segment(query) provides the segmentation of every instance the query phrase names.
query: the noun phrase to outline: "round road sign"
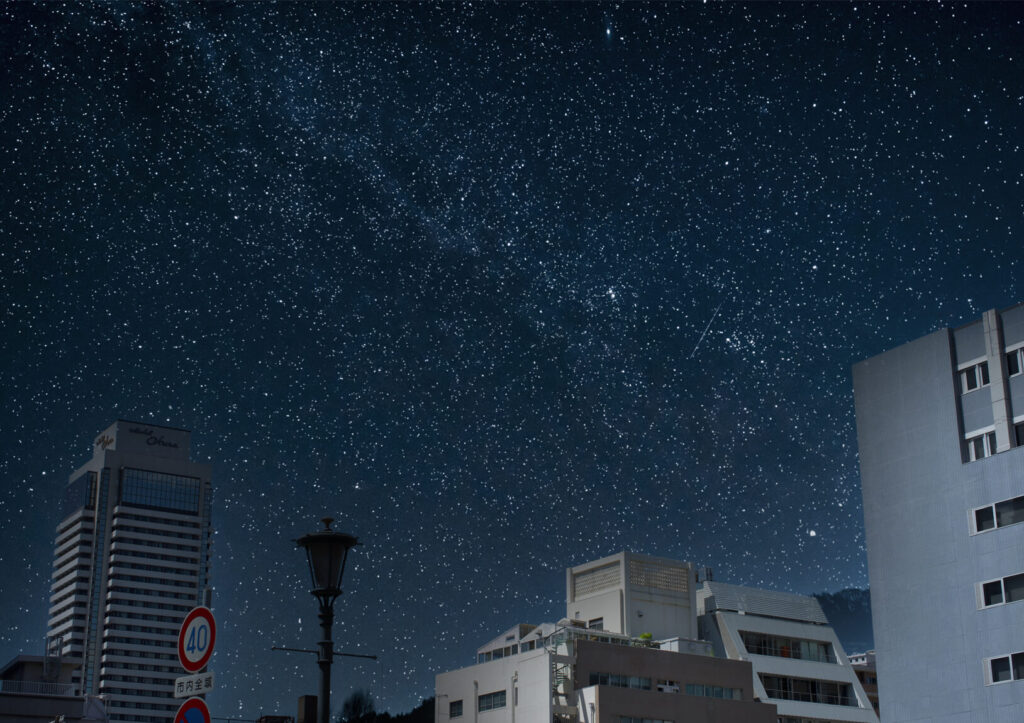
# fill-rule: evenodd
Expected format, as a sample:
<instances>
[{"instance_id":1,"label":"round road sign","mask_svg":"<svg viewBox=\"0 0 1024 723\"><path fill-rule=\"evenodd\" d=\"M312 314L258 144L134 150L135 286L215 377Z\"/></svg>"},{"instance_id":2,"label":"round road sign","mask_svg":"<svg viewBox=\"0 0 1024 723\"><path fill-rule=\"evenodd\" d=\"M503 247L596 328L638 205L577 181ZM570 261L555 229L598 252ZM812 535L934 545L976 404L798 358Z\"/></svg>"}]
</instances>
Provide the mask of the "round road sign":
<instances>
[{"instance_id":1,"label":"round road sign","mask_svg":"<svg viewBox=\"0 0 1024 723\"><path fill-rule=\"evenodd\" d=\"M177 649L180 663L185 670L191 673L196 673L202 670L208 663L213 651L216 635L216 626L212 612L206 607L200 606L191 610L185 618L179 632Z\"/></svg>"},{"instance_id":2,"label":"round road sign","mask_svg":"<svg viewBox=\"0 0 1024 723\"><path fill-rule=\"evenodd\" d=\"M210 713L203 699L194 697L185 701L179 708L174 719L174 723L211 723L211 718Z\"/></svg>"}]
</instances>

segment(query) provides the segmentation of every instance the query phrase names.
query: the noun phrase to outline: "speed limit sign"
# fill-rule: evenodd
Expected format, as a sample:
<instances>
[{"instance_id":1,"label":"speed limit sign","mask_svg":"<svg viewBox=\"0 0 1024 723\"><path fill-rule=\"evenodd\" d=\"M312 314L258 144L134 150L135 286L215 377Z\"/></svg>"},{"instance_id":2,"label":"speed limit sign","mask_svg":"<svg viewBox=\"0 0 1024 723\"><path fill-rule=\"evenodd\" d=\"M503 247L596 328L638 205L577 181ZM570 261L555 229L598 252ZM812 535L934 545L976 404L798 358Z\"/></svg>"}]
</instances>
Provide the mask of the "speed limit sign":
<instances>
[{"instance_id":1,"label":"speed limit sign","mask_svg":"<svg viewBox=\"0 0 1024 723\"><path fill-rule=\"evenodd\" d=\"M182 666L187 672L194 673L201 671L208 663L213 651L216 637L216 626L212 612L203 606L192 609L185 618L179 632L177 648L179 660Z\"/></svg>"}]
</instances>

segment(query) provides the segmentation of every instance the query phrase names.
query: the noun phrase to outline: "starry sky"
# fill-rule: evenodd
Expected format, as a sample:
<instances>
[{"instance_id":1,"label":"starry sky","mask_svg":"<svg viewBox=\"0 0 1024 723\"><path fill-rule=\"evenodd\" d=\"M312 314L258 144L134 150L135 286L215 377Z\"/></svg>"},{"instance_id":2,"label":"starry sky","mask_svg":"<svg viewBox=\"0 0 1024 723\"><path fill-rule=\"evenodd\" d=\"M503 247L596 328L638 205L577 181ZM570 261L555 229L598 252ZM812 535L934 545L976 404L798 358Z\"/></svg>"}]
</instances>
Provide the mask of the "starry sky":
<instances>
[{"instance_id":1,"label":"starry sky","mask_svg":"<svg viewBox=\"0 0 1024 723\"><path fill-rule=\"evenodd\" d=\"M214 610L219 620L214 716L294 714L296 697L317 691L313 656L268 651L271 645L311 647L318 637L303 555L292 543L329 513L366 544L354 551L334 633L339 649L380 655L380 663L340 661L334 671L335 702L362 686L393 712L407 710L432 691L434 673L470 663L475 648L517 622L553 621L564 615L564 568L626 548L714 567L716 579L806 593L867 586L850 365L906 341L1024 299L1019 279L1024 258L1024 6L1017 4L297 4L9 3L0 8L0 421L0 658L42 651L56 510L51 504L72 470L90 457L92 438L118 417L193 429L193 457L214 466Z\"/></svg>"}]
</instances>

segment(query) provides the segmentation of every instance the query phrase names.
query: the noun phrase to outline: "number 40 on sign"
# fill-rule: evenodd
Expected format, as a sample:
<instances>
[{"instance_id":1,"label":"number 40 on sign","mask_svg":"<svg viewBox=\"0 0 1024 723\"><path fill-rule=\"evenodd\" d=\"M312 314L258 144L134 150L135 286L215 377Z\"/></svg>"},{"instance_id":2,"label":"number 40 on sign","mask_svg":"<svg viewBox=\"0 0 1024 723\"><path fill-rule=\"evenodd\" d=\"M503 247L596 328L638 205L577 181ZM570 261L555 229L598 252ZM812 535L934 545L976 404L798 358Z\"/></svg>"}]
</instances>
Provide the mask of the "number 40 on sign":
<instances>
[{"instance_id":1,"label":"number 40 on sign","mask_svg":"<svg viewBox=\"0 0 1024 723\"><path fill-rule=\"evenodd\" d=\"M178 652L179 662L187 672L196 673L202 670L208 663L212 654L216 638L216 627L212 613L208 608L201 606L190 611L183 621L178 638Z\"/></svg>"}]
</instances>

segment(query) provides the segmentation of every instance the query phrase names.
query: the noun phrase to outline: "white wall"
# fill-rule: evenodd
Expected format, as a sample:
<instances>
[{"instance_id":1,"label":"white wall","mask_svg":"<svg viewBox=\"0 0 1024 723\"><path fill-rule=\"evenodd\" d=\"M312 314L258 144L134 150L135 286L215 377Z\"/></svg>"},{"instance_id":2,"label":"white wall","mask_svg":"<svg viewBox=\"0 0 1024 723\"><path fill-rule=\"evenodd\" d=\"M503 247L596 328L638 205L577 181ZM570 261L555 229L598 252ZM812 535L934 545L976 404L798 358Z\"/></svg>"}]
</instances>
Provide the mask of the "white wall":
<instances>
[{"instance_id":1,"label":"white wall","mask_svg":"<svg viewBox=\"0 0 1024 723\"><path fill-rule=\"evenodd\" d=\"M550 674L552 665L547 651L541 649L444 673L436 677L435 688L438 710L437 721L454 721L458 723L532 723L551 720ZM506 691L506 704L504 708L481 712L477 711L477 697L502 690ZM456 718L449 718L450 702L463 700L463 715Z\"/></svg>"}]
</instances>

